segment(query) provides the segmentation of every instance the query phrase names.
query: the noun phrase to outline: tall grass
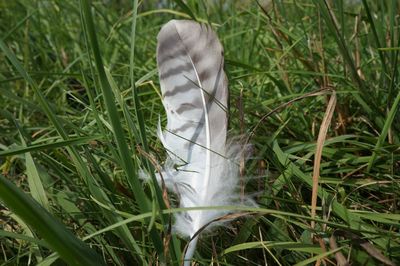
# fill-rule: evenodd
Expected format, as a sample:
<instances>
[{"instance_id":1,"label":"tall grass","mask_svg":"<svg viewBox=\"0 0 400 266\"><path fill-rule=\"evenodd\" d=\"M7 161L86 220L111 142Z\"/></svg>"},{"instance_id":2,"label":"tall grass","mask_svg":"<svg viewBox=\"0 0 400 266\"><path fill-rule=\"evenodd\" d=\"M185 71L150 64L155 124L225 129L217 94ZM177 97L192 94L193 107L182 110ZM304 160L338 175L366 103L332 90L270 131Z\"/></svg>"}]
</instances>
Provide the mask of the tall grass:
<instances>
[{"instance_id":1,"label":"tall grass","mask_svg":"<svg viewBox=\"0 0 400 266\"><path fill-rule=\"evenodd\" d=\"M230 89L230 130L232 135L244 135L252 145L253 153L241 172L250 178L243 190L253 195L259 207L249 208L230 207L249 214L201 238L195 259L198 264L235 265L347 265L396 265L400 263L399 204L400 188L399 103L400 99L398 58L400 47L399 15L400 6L397 0L375 1L316 0L304 1L177 1L18 1L0 1L0 261L1 265L65 265L179 265L187 241L172 233L173 213L179 212L174 195L165 193L156 183L153 174L165 158L165 152L156 137L158 118L165 124L155 60L156 36L161 26L170 19L195 19L213 26L224 45ZM139 177L144 172L153 178L145 185Z\"/></svg>"}]
</instances>

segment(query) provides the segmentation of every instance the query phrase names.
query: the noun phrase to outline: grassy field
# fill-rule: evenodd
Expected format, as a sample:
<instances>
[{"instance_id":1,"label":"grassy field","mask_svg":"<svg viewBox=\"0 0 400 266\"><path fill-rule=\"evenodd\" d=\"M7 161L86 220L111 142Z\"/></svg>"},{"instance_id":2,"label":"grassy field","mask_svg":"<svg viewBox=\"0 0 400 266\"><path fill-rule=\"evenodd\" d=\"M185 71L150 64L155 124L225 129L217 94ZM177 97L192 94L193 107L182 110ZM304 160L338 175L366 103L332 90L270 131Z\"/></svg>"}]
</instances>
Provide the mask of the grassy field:
<instances>
[{"instance_id":1,"label":"grassy field","mask_svg":"<svg viewBox=\"0 0 400 266\"><path fill-rule=\"evenodd\" d=\"M138 1L88 1L0 0L0 265L179 265L187 240L172 233L173 213L179 212L174 195L164 196L157 184L144 184L138 177L141 170L152 172L165 158L166 153L156 135L158 118L165 124L166 117L161 101L156 62L156 37L160 27L171 19L192 19L212 25L224 46L226 69L230 86L230 134L243 136L252 146L252 154L248 162L241 162L242 189L257 201L257 207L231 208L246 214L227 225L201 237L195 257L196 265L358 265L400 265L400 116L398 111L400 98L399 66L400 36L400 5L398 0L367 1L325 0L222 1Z\"/></svg>"}]
</instances>

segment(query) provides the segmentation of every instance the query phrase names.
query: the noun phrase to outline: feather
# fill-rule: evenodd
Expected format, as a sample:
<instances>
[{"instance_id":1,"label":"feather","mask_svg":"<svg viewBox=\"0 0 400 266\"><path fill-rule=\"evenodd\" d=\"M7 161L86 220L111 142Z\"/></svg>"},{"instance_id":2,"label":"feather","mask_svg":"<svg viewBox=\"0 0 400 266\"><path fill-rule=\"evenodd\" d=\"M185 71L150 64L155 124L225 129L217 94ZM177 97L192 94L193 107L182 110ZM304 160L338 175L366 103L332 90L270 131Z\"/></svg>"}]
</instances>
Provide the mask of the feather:
<instances>
[{"instance_id":1,"label":"feather","mask_svg":"<svg viewBox=\"0 0 400 266\"><path fill-rule=\"evenodd\" d=\"M230 158L233 151L227 143L228 105L228 88L227 80L223 67L224 63L223 48L215 33L209 26L186 20L172 20L163 26L158 35L157 60L163 104L167 115L167 125L163 132L159 124L158 136L168 153L168 159L161 174L168 189L172 190L179 197L180 207L205 207L235 205L239 202L238 183L238 170L236 165ZM229 211L208 209L188 211L177 215L175 223L175 228L180 234L191 238L184 260L185 265L189 265L194 253L198 239L198 231L217 218L226 215Z\"/></svg>"}]
</instances>

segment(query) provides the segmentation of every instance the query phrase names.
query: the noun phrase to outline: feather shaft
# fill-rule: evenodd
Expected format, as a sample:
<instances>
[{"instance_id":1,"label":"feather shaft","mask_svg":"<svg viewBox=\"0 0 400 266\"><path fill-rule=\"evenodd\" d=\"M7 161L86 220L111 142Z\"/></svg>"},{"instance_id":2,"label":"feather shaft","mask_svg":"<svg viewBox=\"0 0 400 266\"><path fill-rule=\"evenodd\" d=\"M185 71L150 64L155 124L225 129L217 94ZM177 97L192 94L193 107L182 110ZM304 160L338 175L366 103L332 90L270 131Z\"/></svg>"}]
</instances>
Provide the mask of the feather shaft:
<instances>
[{"instance_id":1,"label":"feather shaft","mask_svg":"<svg viewBox=\"0 0 400 266\"><path fill-rule=\"evenodd\" d=\"M190 241L184 256L184 266L190 266L191 262L193 256L197 245L198 239L198 235L197 235Z\"/></svg>"}]
</instances>

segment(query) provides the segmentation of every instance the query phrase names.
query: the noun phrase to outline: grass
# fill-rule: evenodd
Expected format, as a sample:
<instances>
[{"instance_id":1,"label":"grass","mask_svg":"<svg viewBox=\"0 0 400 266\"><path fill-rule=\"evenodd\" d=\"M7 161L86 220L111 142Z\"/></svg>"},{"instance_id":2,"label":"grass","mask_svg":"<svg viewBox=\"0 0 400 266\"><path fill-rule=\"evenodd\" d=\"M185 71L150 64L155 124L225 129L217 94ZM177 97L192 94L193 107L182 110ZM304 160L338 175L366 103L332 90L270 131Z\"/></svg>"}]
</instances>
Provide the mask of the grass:
<instances>
[{"instance_id":1,"label":"grass","mask_svg":"<svg viewBox=\"0 0 400 266\"><path fill-rule=\"evenodd\" d=\"M254 194L258 207L230 207L248 214L201 238L195 257L197 264L236 265L345 265L348 261L354 265L396 265L400 263L399 207L400 185L400 118L399 114L400 90L398 59L400 48L399 1L322 1L203 1L18 1L0 1L0 261L0 265L159 265L179 265L187 240L171 233L172 214L183 210L176 207L173 195L169 195L170 207L155 180L145 185L139 178L139 171L151 173L165 158L165 152L156 135L159 116L165 123L165 116L161 101L155 54L157 32L169 19L193 19L213 25L224 46L226 66L230 87L230 134L245 136L253 146L252 158L245 164L244 175L250 177L244 188L246 193Z\"/></svg>"}]
</instances>

